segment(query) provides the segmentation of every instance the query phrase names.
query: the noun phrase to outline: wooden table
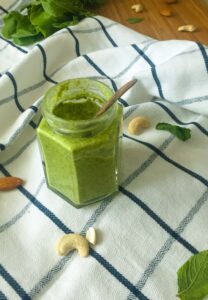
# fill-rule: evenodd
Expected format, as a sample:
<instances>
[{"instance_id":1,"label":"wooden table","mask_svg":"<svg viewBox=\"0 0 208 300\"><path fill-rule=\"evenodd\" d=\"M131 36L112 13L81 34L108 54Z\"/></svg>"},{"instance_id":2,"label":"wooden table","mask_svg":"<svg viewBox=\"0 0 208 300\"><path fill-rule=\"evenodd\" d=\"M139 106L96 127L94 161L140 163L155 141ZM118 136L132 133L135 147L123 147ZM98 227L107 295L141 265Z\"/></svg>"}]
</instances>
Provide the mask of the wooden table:
<instances>
[{"instance_id":1,"label":"wooden table","mask_svg":"<svg viewBox=\"0 0 208 300\"><path fill-rule=\"evenodd\" d=\"M180 0L175 4L166 4L164 0L105 0L104 4L99 8L98 13L103 16L107 17L129 27L141 33L159 40L176 39L183 39L197 41L202 43L208 45L208 0ZM192 24L197 27L197 31L193 33L182 32L178 32L178 27L186 24ZM139 13L132 11L131 6L138 3L144 4L145 9L143 12ZM159 14L160 10L169 8L174 14L170 17L164 17ZM129 24L127 19L131 17L137 17L145 19L142 22L134 24Z\"/></svg>"}]
</instances>

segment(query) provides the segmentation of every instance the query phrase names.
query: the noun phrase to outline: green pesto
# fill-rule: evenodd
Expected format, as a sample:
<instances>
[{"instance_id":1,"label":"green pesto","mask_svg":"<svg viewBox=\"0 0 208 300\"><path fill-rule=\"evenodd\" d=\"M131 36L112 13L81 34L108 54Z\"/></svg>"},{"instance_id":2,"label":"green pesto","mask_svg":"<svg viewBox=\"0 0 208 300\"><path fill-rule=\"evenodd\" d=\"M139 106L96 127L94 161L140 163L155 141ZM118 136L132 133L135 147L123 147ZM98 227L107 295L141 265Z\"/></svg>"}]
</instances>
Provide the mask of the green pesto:
<instances>
[{"instance_id":1,"label":"green pesto","mask_svg":"<svg viewBox=\"0 0 208 300\"><path fill-rule=\"evenodd\" d=\"M96 114L102 105L102 102L98 99L88 96L86 97L83 95L82 97L81 95L75 99L62 102L56 105L53 110L53 114L56 116L61 118L65 120L87 120L93 118Z\"/></svg>"},{"instance_id":2,"label":"green pesto","mask_svg":"<svg viewBox=\"0 0 208 300\"><path fill-rule=\"evenodd\" d=\"M89 137L73 137L66 135L58 134L52 131L44 118L42 120L37 130L37 133L44 162L48 186L53 190L59 194L65 199L78 207L80 207L92 202L99 200L117 191L118 183L117 170L118 172L118 149L120 126L120 122L122 115L122 108L118 104L118 108L111 124L100 132ZM63 113L65 117L65 111L63 108ZM62 108L58 111L61 112Z\"/></svg>"},{"instance_id":3,"label":"green pesto","mask_svg":"<svg viewBox=\"0 0 208 300\"><path fill-rule=\"evenodd\" d=\"M95 115L102 105L113 95L113 91L107 86L101 82L86 78L78 78L64 81L59 83L48 90L44 97L42 105L43 118L37 129L37 135L42 157L48 187L70 203L77 207L81 207L90 203L100 200L117 191L118 187L118 170L119 148L122 114L122 107L117 103L100 117L96 118Z\"/></svg>"}]
</instances>

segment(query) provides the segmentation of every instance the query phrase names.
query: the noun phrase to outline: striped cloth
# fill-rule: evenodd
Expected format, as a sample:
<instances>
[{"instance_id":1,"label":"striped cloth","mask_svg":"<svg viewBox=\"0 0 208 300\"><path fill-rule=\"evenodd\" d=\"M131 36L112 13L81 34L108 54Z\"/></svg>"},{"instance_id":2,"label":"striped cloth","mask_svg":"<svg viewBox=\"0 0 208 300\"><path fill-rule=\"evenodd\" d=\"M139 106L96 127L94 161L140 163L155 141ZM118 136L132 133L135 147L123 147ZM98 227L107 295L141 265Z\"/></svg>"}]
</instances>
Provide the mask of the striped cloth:
<instances>
[{"instance_id":1,"label":"striped cloth","mask_svg":"<svg viewBox=\"0 0 208 300\"><path fill-rule=\"evenodd\" d=\"M89 300L131 300L135 299L148 300L175 300L177 291L177 270L190 256L208 248L207 228L208 224L208 169L207 164L208 138L208 48L199 43L188 41L158 41L142 35L108 19L97 16L91 18L87 18L75 26L64 29L43 41L30 47L17 47L10 41L0 38L0 149L0 176L15 175L25 180L25 185L14 191L0 192L0 299ZM81 209L74 208L47 188L45 181L35 134L35 129L40 118L39 107L43 93L56 83L73 77L89 77L103 81L115 90L132 78L138 78L138 83L119 100L124 106L123 164L122 181L117 195L100 202ZM57 239L65 233L75 232L84 234L91 225L98 229L98 244L90 248L90 255L86 258L81 258L75 251L65 257L59 257L54 249ZM155 125L159 122L166 122L190 128L193 137L185 142L179 140L167 132L156 130ZM138 115L146 116L151 122L151 128L144 131L138 136L128 134L127 125L131 119ZM1 2L0 15L6 14L8 9L17 8L21 1L8 0Z\"/></svg>"}]
</instances>

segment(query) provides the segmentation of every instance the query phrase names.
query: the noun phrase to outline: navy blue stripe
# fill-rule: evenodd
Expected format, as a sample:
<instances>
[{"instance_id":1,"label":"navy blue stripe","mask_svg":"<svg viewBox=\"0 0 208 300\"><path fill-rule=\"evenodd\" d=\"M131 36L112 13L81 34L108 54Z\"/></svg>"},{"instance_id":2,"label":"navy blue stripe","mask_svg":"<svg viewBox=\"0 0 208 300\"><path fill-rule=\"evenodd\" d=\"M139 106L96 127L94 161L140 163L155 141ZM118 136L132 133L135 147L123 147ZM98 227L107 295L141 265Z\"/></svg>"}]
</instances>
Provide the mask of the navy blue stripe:
<instances>
[{"instance_id":1,"label":"navy blue stripe","mask_svg":"<svg viewBox=\"0 0 208 300\"><path fill-rule=\"evenodd\" d=\"M132 47L144 58L151 67L151 69L152 75L156 83L160 97L163 99L165 99L163 93L161 84L157 74L156 67L155 65L149 58L137 45L133 44Z\"/></svg>"},{"instance_id":2,"label":"navy blue stripe","mask_svg":"<svg viewBox=\"0 0 208 300\"><path fill-rule=\"evenodd\" d=\"M98 19L94 17L92 17L93 19L97 21L100 25L105 35L110 42L114 47L118 47L118 46L115 42L111 37L107 31L105 27L102 22Z\"/></svg>"},{"instance_id":3,"label":"navy blue stripe","mask_svg":"<svg viewBox=\"0 0 208 300\"><path fill-rule=\"evenodd\" d=\"M4 295L2 291L0 291L0 300L8 300L8 299L5 295L5 293Z\"/></svg>"},{"instance_id":4,"label":"navy blue stripe","mask_svg":"<svg viewBox=\"0 0 208 300\"><path fill-rule=\"evenodd\" d=\"M28 191L22 186L21 185L18 189L28 200L32 202L34 206L35 206L49 218L52 222L56 224L56 226L60 228L64 233L69 233L71 232L65 224L60 220L47 208L41 203ZM4 166L0 164L0 171L6 176L11 176L11 175L4 167Z\"/></svg>"},{"instance_id":5,"label":"navy blue stripe","mask_svg":"<svg viewBox=\"0 0 208 300\"><path fill-rule=\"evenodd\" d=\"M44 77L46 80L55 84L59 83L58 82L52 79L48 76L46 72L47 66L47 58L44 48L39 44L35 45L40 49L43 59L43 73Z\"/></svg>"},{"instance_id":6,"label":"navy blue stripe","mask_svg":"<svg viewBox=\"0 0 208 300\"><path fill-rule=\"evenodd\" d=\"M0 273L1 275L4 279L16 292L20 297L21 299L26 300L33 300L30 297L18 283L6 270L0 263Z\"/></svg>"},{"instance_id":7,"label":"navy blue stripe","mask_svg":"<svg viewBox=\"0 0 208 300\"><path fill-rule=\"evenodd\" d=\"M136 196L121 186L119 188L120 192L127 196L130 199L145 211L155 222L159 225L169 234L176 240L192 253L195 254L199 251L184 239L175 231L166 223L153 211L140 199Z\"/></svg>"},{"instance_id":8,"label":"navy blue stripe","mask_svg":"<svg viewBox=\"0 0 208 300\"><path fill-rule=\"evenodd\" d=\"M0 38L5 41L9 44L14 47L20 51L24 53L28 53L29 52L24 49L16 45L12 42L4 38L0 35Z\"/></svg>"},{"instance_id":9,"label":"navy blue stripe","mask_svg":"<svg viewBox=\"0 0 208 300\"><path fill-rule=\"evenodd\" d=\"M73 232L59 219L46 207L41 203L28 191L22 186L18 187L18 188L22 194L26 196L33 204L35 206L41 211L54 223L65 233L67 234ZM1 165L0 168L1 170ZM7 176L9 176L8 174Z\"/></svg>"},{"instance_id":10,"label":"navy blue stripe","mask_svg":"<svg viewBox=\"0 0 208 300\"><path fill-rule=\"evenodd\" d=\"M168 113L171 118L179 124L184 125L191 125L191 124L196 126L199 130L207 136L208 136L208 131L206 129L196 122L184 122L180 121L172 111L163 104L159 102L155 101L156 102L152 102L157 105L158 105L162 108Z\"/></svg>"},{"instance_id":11,"label":"navy blue stripe","mask_svg":"<svg viewBox=\"0 0 208 300\"><path fill-rule=\"evenodd\" d=\"M129 139L146 146L156 153L162 158L166 161L175 166L183 171L196 179L202 183L207 187L208 187L208 182L205 178L198 174L190 170L183 166L171 159L162 152L157 148L153 145L149 143L139 140L136 139L129 136L125 134L123 134L123 136Z\"/></svg>"},{"instance_id":12,"label":"navy blue stripe","mask_svg":"<svg viewBox=\"0 0 208 300\"><path fill-rule=\"evenodd\" d=\"M101 265L105 266L106 269L120 282L135 295L138 299L143 300L148 300L148 298L141 292L130 282L120 273L107 261L99 254L96 252L91 248L90 249L90 255L98 261Z\"/></svg>"},{"instance_id":13,"label":"navy blue stripe","mask_svg":"<svg viewBox=\"0 0 208 300\"><path fill-rule=\"evenodd\" d=\"M137 61L142 57L136 57L138 58L134 58L128 66L123 69L123 70L113 77L113 79L119 78L123 75L126 74L127 71L131 69L131 68L135 63ZM43 80L19 92L19 96L22 95L23 95L37 88L38 87L40 87L46 82ZM0 101L0 105L6 103L12 99L12 98L10 95L9 97L3 98ZM151 44L147 45L142 51L147 50L148 47L150 47L152 43L156 43L156 41L152 41ZM106 76L99 76L101 77L96 76L97 79L102 79ZM51 76L55 74L61 67L56 70L55 70ZM125 104L127 107L126 103L125 101Z\"/></svg>"},{"instance_id":14,"label":"navy blue stripe","mask_svg":"<svg viewBox=\"0 0 208 300\"><path fill-rule=\"evenodd\" d=\"M47 208L43 205L28 191L23 187L21 186L17 188L19 189L19 191L29 200L41 211L59 228L66 234L68 233L72 233L72 231L60 220ZM105 268L120 282L125 286L134 294L136 293L138 296L138 294L142 295L143 298L138 298L141 299L148 299L133 286L130 282L102 257L97 253L93 250L91 248L90 253L104 268ZM0 164L0 171L6 176L11 176L9 172Z\"/></svg>"},{"instance_id":15,"label":"navy blue stripe","mask_svg":"<svg viewBox=\"0 0 208 300\"><path fill-rule=\"evenodd\" d=\"M5 150L5 145L1 144L0 145L0 150L3 150L1 151Z\"/></svg>"},{"instance_id":16,"label":"navy blue stripe","mask_svg":"<svg viewBox=\"0 0 208 300\"><path fill-rule=\"evenodd\" d=\"M102 71L102 69L101 69L90 59L88 55L87 56L86 54L82 56L87 60L89 64L93 66L93 68L97 70L97 72L106 77L111 81L111 82L113 86L113 80Z\"/></svg>"},{"instance_id":17,"label":"navy blue stripe","mask_svg":"<svg viewBox=\"0 0 208 300\"><path fill-rule=\"evenodd\" d=\"M8 300L8 299L2 291L0 291L0 300Z\"/></svg>"},{"instance_id":18,"label":"navy blue stripe","mask_svg":"<svg viewBox=\"0 0 208 300\"><path fill-rule=\"evenodd\" d=\"M82 55L80 53L80 49L79 42L77 38L74 34L71 29L67 27L66 30L68 30L68 31L74 39L75 41L75 47L77 56L78 56Z\"/></svg>"},{"instance_id":19,"label":"navy blue stripe","mask_svg":"<svg viewBox=\"0 0 208 300\"><path fill-rule=\"evenodd\" d=\"M21 105L19 102L17 94L18 93L17 88L17 84L15 79L13 75L12 75L8 70L5 74L9 77L13 85L14 89L14 98L16 105L20 112L24 112L25 110Z\"/></svg>"},{"instance_id":20,"label":"navy blue stripe","mask_svg":"<svg viewBox=\"0 0 208 300\"><path fill-rule=\"evenodd\" d=\"M13 7L17 4L19 0L14 1L8 8L7 6L7 11L9 12L12 8L13 10ZM18 10L17 6L16 9L17 10ZM1 12L0 15L2 15Z\"/></svg>"},{"instance_id":21,"label":"navy blue stripe","mask_svg":"<svg viewBox=\"0 0 208 300\"><path fill-rule=\"evenodd\" d=\"M104 76L109 79L111 83L114 90L115 92L117 89L117 87L115 81L111 79L108 75L104 73L102 69L101 69L91 60L89 56L85 54L84 56L83 54L83 56L92 67L99 73L103 76ZM129 106L127 102L124 100L120 98L120 102L125 106L127 106L125 107Z\"/></svg>"},{"instance_id":22,"label":"navy blue stripe","mask_svg":"<svg viewBox=\"0 0 208 300\"><path fill-rule=\"evenodd\" d=\"M1 5L0 8L3 12L8 14L8 12L5 8L4 9Z\"/></svg>"},{"instance_id":23,"label":"navy blue stripe","mask_svg":"<svg viewBox=\"0 0 208 300\"><path fill-rule=\"evenodd\" d=\"M35 112L39 111L37 110L39 109L35 106L33 104L31 107L30 105L30 109L31 109Z\"/></svg>"},{"instance_id":24,"label":"navy blue stripe","mask_svg":"<svg viewBox=\"0 0 208 300\"><path fill-rule=\"evenodd\" d=\"M205 64L207 72L208 72L208 56L204 47L201 43L197 42L196 43L198 46L202 54Z\"/></svg>"},{"instance_id":25,"label":"navy blue stripe","mask_svg":"<svg viewBox=\"0 0 208 300\"><path fill-rule=\"evenodd\" d=\"M124 99L120 98L119 97L119 101L124 107L128 107L129 105L128 104Z\"/></svg>"},{"instance_id":26,"label":"navy blue stripe","mask_svg":"<svg viewBox=\"0 0 208 300\"><path fill-rule=\"evenodd\" d=\"M8 70L5 74L9 77L13 85L14 91L14 97L15 103L20 112L24 112L25 110L21 105L19 102L18 98L18 94L17 85L16 81L13 75L12 75ZM38 126L32 121L29 122L29 123L32 128L34 129Z\"/></svg>"}]
</instances>

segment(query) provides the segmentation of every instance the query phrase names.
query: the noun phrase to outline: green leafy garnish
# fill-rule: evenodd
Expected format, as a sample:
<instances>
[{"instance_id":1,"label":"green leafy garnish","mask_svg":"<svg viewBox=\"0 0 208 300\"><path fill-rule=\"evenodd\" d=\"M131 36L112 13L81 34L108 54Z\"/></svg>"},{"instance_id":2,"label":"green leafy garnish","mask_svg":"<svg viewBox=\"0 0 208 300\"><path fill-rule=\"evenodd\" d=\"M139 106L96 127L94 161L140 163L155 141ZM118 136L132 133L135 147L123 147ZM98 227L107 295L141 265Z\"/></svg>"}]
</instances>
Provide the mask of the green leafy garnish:
<instances>
[{"instance_id":1,"label":"green leafy garnish","mask_svg":"<svg viewBox=\"0 0 208 300\"><path fill-rule=\"evenodd\" d=\"M203 300L208 294L208 251L206 250L194 255L179 269L177 273L178 275L178 288L179 288L177 296L182 300Z\"/></svg>"},{"instance_id":2,"label":"green leafy garnish","mask_svg":"<svg viewBox=\"0 0 208 300\"><path fill-rule=\"evenodd\" d=\"M144 20L141 18L128 18L127 21L132 24L138 23Z\"/></svg>"},{"instance_id":3,"label":"green leafy garnish","mask_svg":"<svg viewBox=\"0 0 208 300\"><path fill-rule=\"evenodd\" d=\"M191 130L188 128L181 127L176 125L172 125L167 123L159 123L156 125L156 129L168 131L178 138L184 141L185 141L191 137Z\"/></svg>"},{"instance_id":4,"label":"green leafy garnish","mask_svg":"<svg viewBox=\"0 0 208 300\"><path fill-rule=\"evenodd\" d=\"M87 16L91 16L94 14L88 9L100 5L104 0L43 0L32 0L31 3L23 7L20 11L13 11L8 14L3 18L4 24L1 32L4 37L8 39L12 39L14 43L21 45L27 45L49 36L56 31L60 29L68 26L77 24L81 20Z\"/></svg>"}]
</instances>

